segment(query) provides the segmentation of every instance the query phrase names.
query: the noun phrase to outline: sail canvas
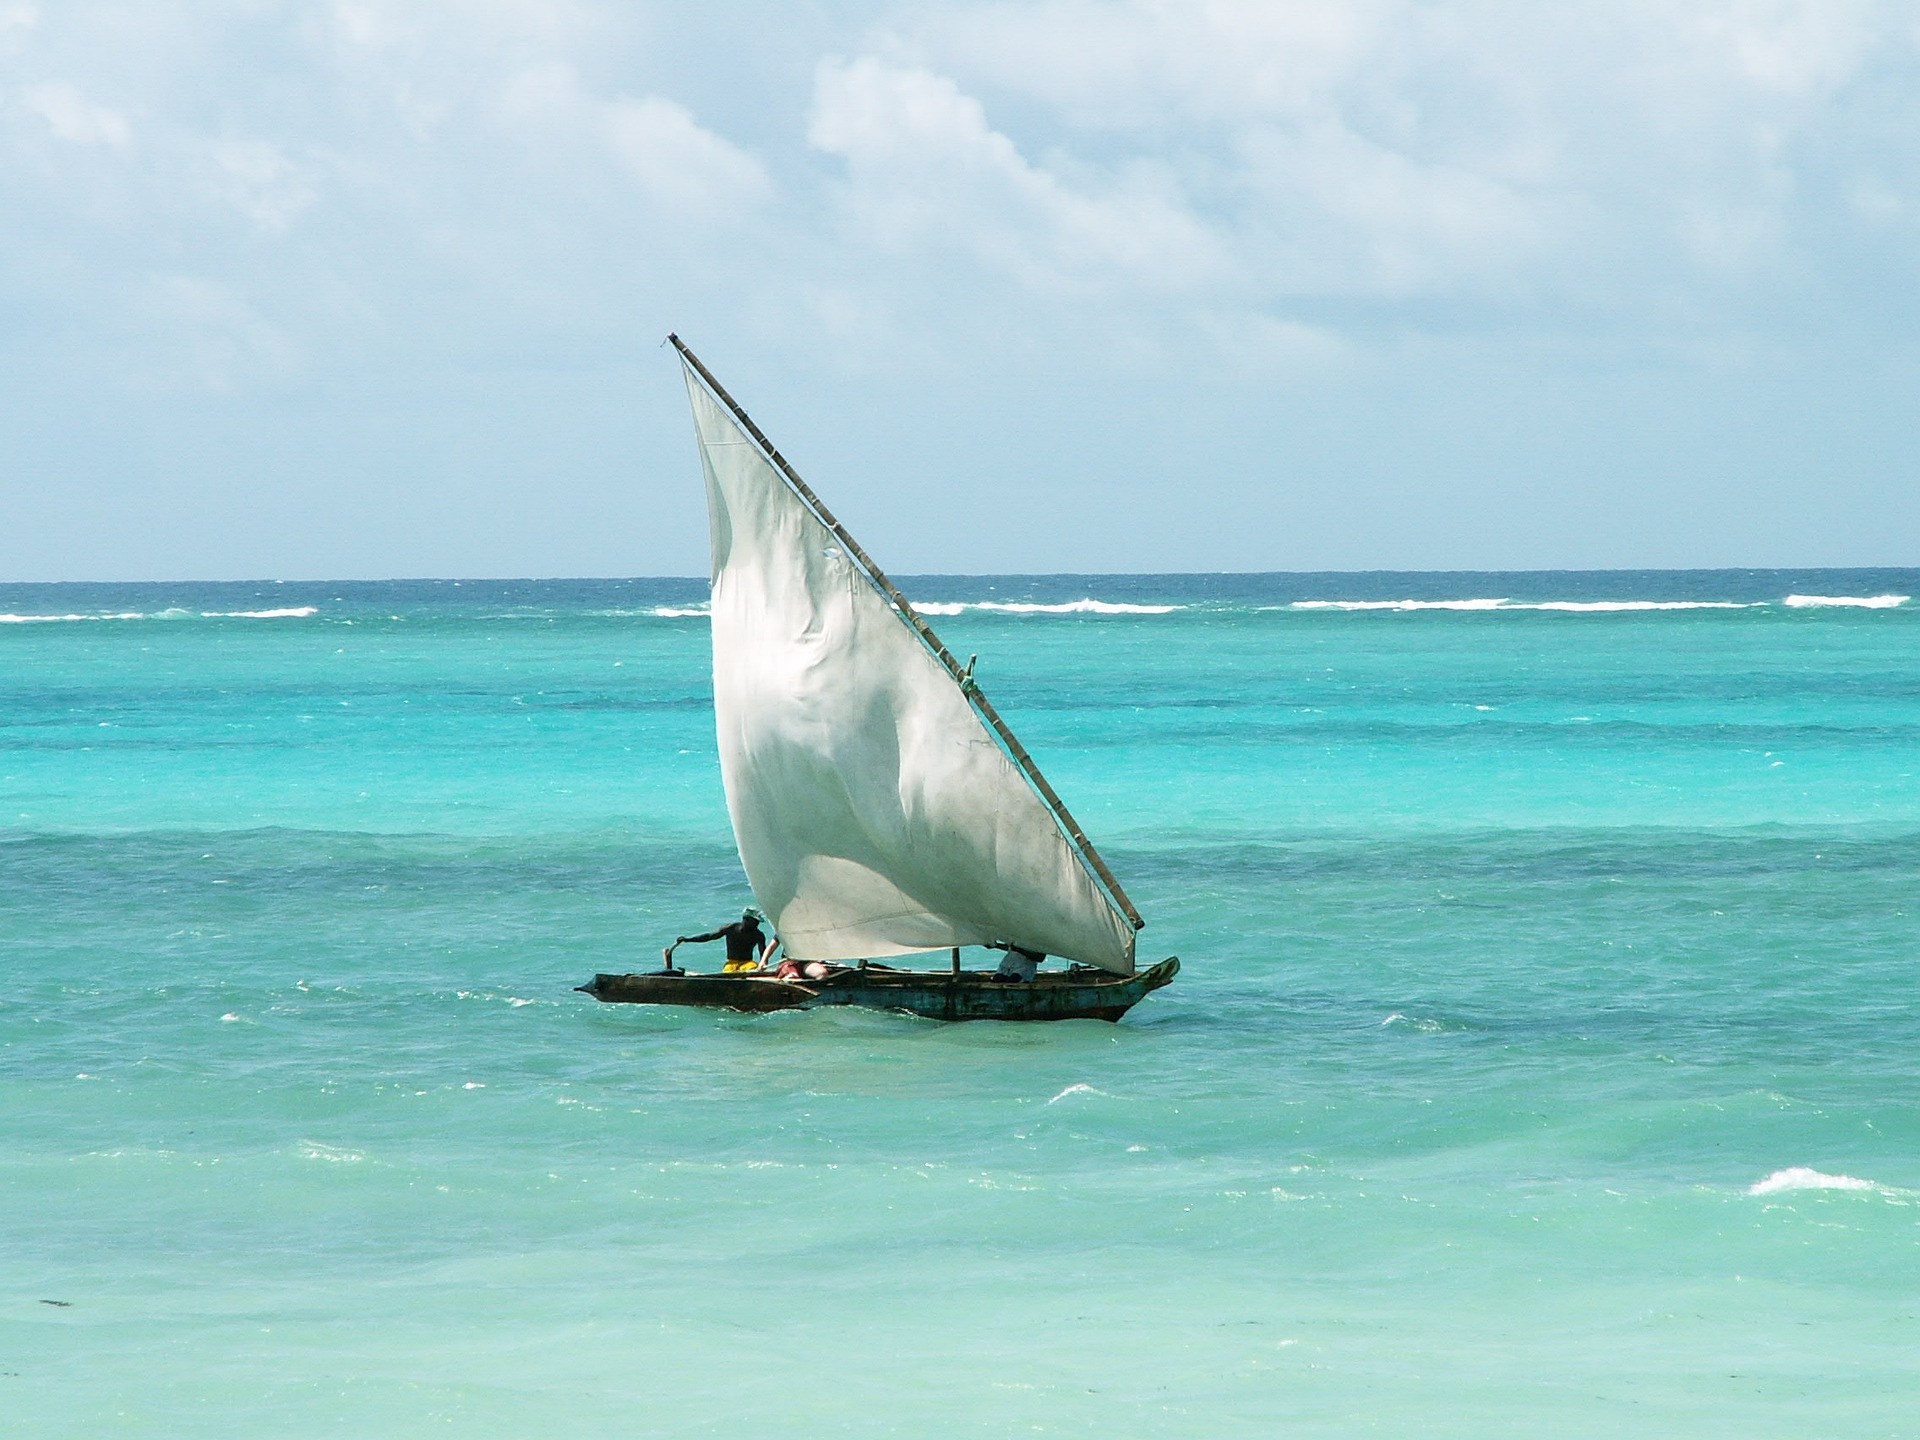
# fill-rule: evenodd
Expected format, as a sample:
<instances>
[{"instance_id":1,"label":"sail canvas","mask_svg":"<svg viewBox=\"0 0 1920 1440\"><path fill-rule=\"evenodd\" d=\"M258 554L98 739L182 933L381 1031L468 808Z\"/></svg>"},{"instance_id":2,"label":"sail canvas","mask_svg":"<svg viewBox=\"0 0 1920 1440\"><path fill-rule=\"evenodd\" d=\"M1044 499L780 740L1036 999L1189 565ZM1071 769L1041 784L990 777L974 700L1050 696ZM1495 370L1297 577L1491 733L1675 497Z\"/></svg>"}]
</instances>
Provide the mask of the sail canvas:
<instances>
[{"instance_id":1,"label":"sail canvas","mask_svg":"<svg viewBox=\"0 0 1920 1440\"><path fill-rule=\"evenodd\" d=\"M956 946L1008 944L1132 974L1134 931L942 663L724 406L688 368L687 382L700 445L710 511L715 706L722 773L736 840L754 893L793 958L829 960L889 957Z\"/></svg>"}]
</instances>

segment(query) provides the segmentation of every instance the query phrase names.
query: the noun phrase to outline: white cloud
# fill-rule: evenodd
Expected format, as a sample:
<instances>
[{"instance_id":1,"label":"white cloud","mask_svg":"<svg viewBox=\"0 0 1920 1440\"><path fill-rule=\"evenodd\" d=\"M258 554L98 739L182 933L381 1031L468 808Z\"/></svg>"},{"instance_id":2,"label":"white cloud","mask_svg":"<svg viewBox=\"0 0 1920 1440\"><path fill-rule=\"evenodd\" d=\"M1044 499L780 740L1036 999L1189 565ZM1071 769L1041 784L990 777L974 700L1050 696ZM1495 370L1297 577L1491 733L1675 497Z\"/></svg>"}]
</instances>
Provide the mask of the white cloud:
<instances>
[{"instance_id":1,"label":"white cloud","mask_svg":"<svg viewBox=\"0 0 1920 1440\"><path fill-rule=\"evenodd\" d=\"M529 401L648 360L635 341L675 325L803 387L802 417L870 411L917 431L956 399L1009 416L1005 444L1045 453L1067 427L1019 422L1022 404L1091 417L1086 463L1139 471L1197 461L1222 414L1266 457L1315 424L1285 397L1324 389L1327 434L1393 431L1400 397L1494 435L1555 391L1682 412L1686 375L1797 364L1893 374L1909 359L1920 272L1920 27L1912 0L846 0L828 6L670 5L664 0L0 0L0 359L80 431L115 385L226 388L237 417L252 386L337 396L340 436L397 394L446 396L459 434L519 426ZM1900 411L1891 383L1885 404L1857 407L1862 464L1911 450L1879 417ZM947 429L955 465L988 459L978 425ZM1388 439L1374 458L1424 471L1433 450ZM1606 376L1636 369L1660 384L1606 391ZM79 464L63 443L47 449L49 474ZM606 413L631 415L624 377ZM1474 408L1510 380L1516 397Z\"/></svg>"},{"instance_id":2,"label":"white cloud","mask_svg":"<svg viewBox=\"0 0 1920 1440\"><path fill-rule=\"evenodd\" d=\"M1793 98L1829 92L1848 81L1868 57L1875 41L1882 9L1871 0L1727 0L1704 8L1685 25L1706 54L1719 53L1739 77L1759 90Z\"/></svg>"},{"instance_id":3,"label":"white cloud","mask_svg":"<svg viewBox=\"0 0 1920 1440\"><path fill-rule=\"evenodd\" d=\"M1537 203L1525 193L1479 170L1442 163L1424 163L1332 121L1309 127L1252 130L1240 142L1252 202L1242 209L1248 264L1266 269L1271 293L1445 294L1464 284L1496 283L1542 246L1548 222Z\"/></svg>"},{"instance_id":4,"label":"white cloud","mask_svg":"<svg viewBox=\"0 0 1920 1440\"><path fill-rule=\"evenodd\" d=\"M333 29L348 43L371 52L390 52L416 61L434 51L466 57L491 56L498 60L564 49L603 26L605 7L568 0L336 0L331 9Z\"/></svg>"},{"instance_id":5,"label":"white cloud","mask_svg":"<svg viewBox=\"0 0 1920 1440\"><path fill-rule=\"evenodd\" d=\"M1846 199L1854 213L1870 222L1878 224L1896 220L1909 210L1908 200L1880 177L1860 176L1853 179L1846 187Z\"/></svg>"},{"instance_id":6,"label":"white cloud","mask_svg":"<svg viewBox=\"0 0 1920 1440\"><path fill-rule=\"evenodd\" d=\"M46 82L29 86L23 91L22 100L28 110L42 118L60 140L84 145L126 146L131 138L131 128L125 118L115 111L89 99L74 85L64 82Z\"/></svg>"},{"instance_id":7,"label":"white cloud","mask_svg":"<svg viewBox=\"0 0 1920 1440\"><path fill-rule=\"evenodd\" d=\"M1867 243L1892 282L1920 171L1916 29L1902 0L1569 0L1539 8L1492 0L1015 0L992 4L867 0L806 25L762 11L757 46L734 45L741 19L587 0L337 0L304 14L154 0L132 34L118 0L47 7L0 0L10 86L0 176L45 257L161 237L179 253L265 267L243 287L268 305L274 265L290 292L317 294L316 279L365 298L394 336L433 334L432 299L467 289L459 314L553 315L551 335L640 294L683 286L694 266L733 296L755 289L768 323L800 328L818 307L869 333L956 323L1040 298L1123 337L1232 331L1221 319L1238 306L1317 335L1479 308L1480 324L1552 325L1570 309L1643 323L1734 324L1795 294L1812 296Z\"/></svg>"},{"instance_id":8,"label":"white cloud","mask_svg":"<svg viewBox=\"0 0 1920 1440\"><path fill-rule=\"evenodd\" d=\"M496 104L503 89L516 77L549 65L565 66L575 54L590 52L597 34L615 23L609 8L573 0L334 0L326 23L314 28L334 66L330 79L345 99L398 123L400 138L433 144ZM456 147L476 137L454 134Z\"/></svg>"},{"instance_id":9,"label":"white cloud","mask_svg":"<svg viewBox=\"0 0 1920 1440\"><path fill-rule=\"evenodd\" d=\"M1188 124L1325 115L1333 91L1380 56L1384 43L1405 25L1396 0L1355 0L1339 4L1270 0L1045 0L971 7L934 6L896 40L906 50L932 54L1005 87L1047 99L1080 126L1151 132L1176 115Z\"/></svg>"},{"instance_id":10,"label":"white cloud","mask_svg":"<svg viewBox=\"0 0 1920 1440\"><path fill-rule=\"evenodd\" d=\"M612 156L652 204L678 221L736 219L765 202L773 189L764 167L752 154L700 124L685 106L661 96L603 98L587 93L573 65L551 58L518 72L503 88L500 108L504 121L522 143L542 147L594 147Z\"/></svg>"},{"instance_id":11,"label":"white cloud","mask_svg":"<svg viewBox=\"0 0 1920 1440\"><path fill-rule=\"evenodd\" d=\"M935 253L967 253L1037 289L1075 289L1122 280L1155 291L1186 288L1219 267L1217 247L1203 225L1186 210L1166 169L1147 161L1125 165L1116 174L1076 184L1026 158L1009 138L989 125L981 104L944 76L867 56L848 63L827 61L818 69L807 138L817 148L847 162L853 234L899 249L922 247Z\"/></svg>"},{"instance_id":12,"label":"white cloud","mask_svg":"<svg viewBox=\"0 0 1920 1440\"><path fill-rule=\"evenodd\" d=\"M1767 286L1769 302L1817 258L1802 171L1819 168L1828 145L1892 150L1904 171L1920 160L1920 108L1911 97L1919 35L1902 0L1585 0L1523 8L1501 0L1030 0L981 6L933 5L902 14L869 44L893 66L939 74L994 115L1011 154L1045 153L1048 172L1151 166L1232 263L1212 270L1213 296L1476 297L1499 304L1543 300L1627 307L1687 284ZM1879 104L1864 132L1840 120L1857 88Z\"/></svg>"},{"instance_id":13,"label":"white cloud","mask_svg":"<svg viewBox=\"0 0 1920 1440\"><path fill-rule=\"evenodd\" d=\"M701 127L685 107L656 96L637 100L620 98L603 107L603 123L610 146L655 202L672 212L701 217L723 215L733 208L757 206L768 194L768 178L757 160L723 138Z\"/></svg>"},{"instance_id":14,"label":"white cloud","mask_svg":"<svg viewBox=\"0 0 1920 1440\"><path fill-rule=\"evenodd\" d=\"M266 233L285 232L295 218L315 204L318 195L312 180L276 145L261 141L224 140L213 143L210 153L217 172L217 186L230 202Z\"/></svg>"}]
</instances>

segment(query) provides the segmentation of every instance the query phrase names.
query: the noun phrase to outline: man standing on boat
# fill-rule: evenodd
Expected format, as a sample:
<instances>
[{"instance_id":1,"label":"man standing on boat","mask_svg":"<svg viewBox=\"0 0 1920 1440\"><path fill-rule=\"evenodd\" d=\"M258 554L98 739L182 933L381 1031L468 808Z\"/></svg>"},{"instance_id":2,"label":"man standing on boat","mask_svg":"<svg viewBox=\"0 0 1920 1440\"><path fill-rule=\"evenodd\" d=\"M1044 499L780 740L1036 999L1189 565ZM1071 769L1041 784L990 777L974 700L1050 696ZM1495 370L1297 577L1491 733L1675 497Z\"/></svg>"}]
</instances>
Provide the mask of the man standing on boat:
<instances>
[{"instance_id":1,"label":"man standing on boat","mask_svg":"<svg viewBox=\"0 0 1920 1440\"><path fill-rule=\"evenodd\" d=\"M721 973L733 973L758 970L771 955L778 942L767 936L761 927L762 915L755 909L747 908L739 920L707 933L693 936L680 936L663 952L668 968L672 968L674 951L680 944L709 942L717 939L725 941L726 960Z\"/></svg>"}]
</instances>

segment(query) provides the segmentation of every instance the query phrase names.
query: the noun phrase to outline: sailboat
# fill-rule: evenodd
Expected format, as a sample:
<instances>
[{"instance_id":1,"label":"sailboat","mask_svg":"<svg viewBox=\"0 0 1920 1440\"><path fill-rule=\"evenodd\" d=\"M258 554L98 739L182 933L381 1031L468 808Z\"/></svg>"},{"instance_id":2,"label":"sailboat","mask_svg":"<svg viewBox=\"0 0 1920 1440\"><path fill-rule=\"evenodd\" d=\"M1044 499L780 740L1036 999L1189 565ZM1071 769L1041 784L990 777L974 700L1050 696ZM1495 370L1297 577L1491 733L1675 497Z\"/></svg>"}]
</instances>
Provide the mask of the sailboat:
<instances>
[{"instance_id":1,"label":"sailboat","mask_svg":"<svg viewBox=\"0 0 1920 1440\"><path fill-rule=\"evenodd\" d=\"M723 785L737 846L755 900L800 976L747 973L697 974L672 967L651 974L600 974L579 989L605 1002L703 1006L753 1012L854 1004L947 1020L1115 1019L1179 972L1177 957L1137 969L1138 911L1046 778L963 665L691 350L670 334L684 370L709 502L714 700ZM962 965L967 947L1025 958L1028 979ZM887 963L942 953L949 963L935 969ZM1035 956L1067 961L1067 969L1033 969Z\"/></svg>"}]
</instances>

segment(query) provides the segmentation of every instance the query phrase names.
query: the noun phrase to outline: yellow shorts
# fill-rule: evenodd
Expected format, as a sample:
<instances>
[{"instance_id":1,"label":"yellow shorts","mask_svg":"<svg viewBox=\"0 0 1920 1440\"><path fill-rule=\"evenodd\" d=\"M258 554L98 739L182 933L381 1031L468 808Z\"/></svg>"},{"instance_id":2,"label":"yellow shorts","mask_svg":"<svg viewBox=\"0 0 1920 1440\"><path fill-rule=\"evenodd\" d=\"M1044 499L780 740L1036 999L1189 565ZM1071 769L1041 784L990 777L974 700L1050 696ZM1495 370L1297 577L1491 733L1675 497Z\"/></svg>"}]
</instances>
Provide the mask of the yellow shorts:
<instances>
[{"instance_id":1,"label":"yellow shorts","mask_svg":"<svg viewBox=\"0 0 1920 1440\"><path fill-rule=\"evenodd\" d=\"M756 961L730 961L723 965L722 973L733 973L758 970L759 966Z\"/></svg>"}]
</instances>

